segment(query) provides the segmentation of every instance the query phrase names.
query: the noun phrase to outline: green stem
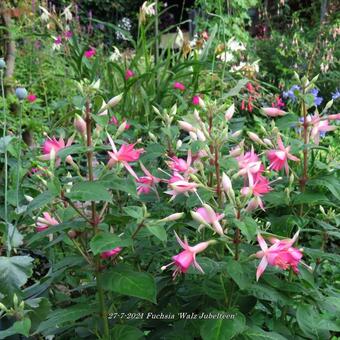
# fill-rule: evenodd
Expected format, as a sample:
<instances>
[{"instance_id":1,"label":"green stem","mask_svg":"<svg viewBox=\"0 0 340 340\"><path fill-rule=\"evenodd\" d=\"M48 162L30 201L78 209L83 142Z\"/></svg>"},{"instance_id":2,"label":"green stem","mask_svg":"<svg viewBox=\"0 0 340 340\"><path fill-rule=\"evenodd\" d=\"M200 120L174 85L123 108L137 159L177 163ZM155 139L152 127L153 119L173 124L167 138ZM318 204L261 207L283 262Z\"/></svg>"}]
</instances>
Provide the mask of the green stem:
<instances>
[{"instance_id":1,"label":"green stem","mask_svg":"<svg viewBox=\"0 0 340 340\"><path fill-rule=\"evenodd\" d=\"M108 316L106 308L105 303L104 291L102 287L101 274L101 268L100 257L98 254L95 258L95 269L96 283L98 295L99 308L101 317L103 322L104 332L104 339L109 339L109 331ZM92 138L92 121L90 105L90 101L88 99L86 102L86 115L85 122L86 120L87 143L87 148L88 146L87 155L88 175L90 183L94 180L93 171L93 161ZM97 234L99 231L98 225L100 220L97 217L96 206L94 201L91 201L92 220L91 224L93 227L94 234Z\"/></svg>"},{"instance_id":2,"label":"green stem","mask_svg":"<svg viewBox=\"0 0 340 340\"><path fill-rule=\"evenodd\" d=\"M5 141L5 139L7 131L7 118L5 104L5 95L3 77L3 70L0 70L1 84L2 106L3 104L3 130L4 152L4 162L5 160L4 169L4 181L5 179L4 188L4 210L5 232L5 239L7 239L8 235L8 181L8 162L7 145ZM7 256L11 255L7 253Z\"/></svg>"}]
</instances>

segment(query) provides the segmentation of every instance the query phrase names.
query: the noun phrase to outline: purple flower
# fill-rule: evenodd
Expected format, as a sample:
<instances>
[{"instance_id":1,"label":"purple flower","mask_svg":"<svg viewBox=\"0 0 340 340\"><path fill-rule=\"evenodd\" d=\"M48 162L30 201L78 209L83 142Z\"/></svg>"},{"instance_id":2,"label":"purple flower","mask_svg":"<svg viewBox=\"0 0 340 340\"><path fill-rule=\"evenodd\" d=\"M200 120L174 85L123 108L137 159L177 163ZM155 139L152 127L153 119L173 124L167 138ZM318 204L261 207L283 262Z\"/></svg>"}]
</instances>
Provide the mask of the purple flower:
<instances>
[{"instance_id":1,"label":"purple flower","mask_svg":"<svg viewBox=\"0 0 340 340\"><path fill-rule=\"evenodd\" d=\"M339 89L335 89L337 90L333 93L331 93L332 95L332 99L334 100L338 100L336 99L340 98L340 93Z\"/></svg>"}]
</instances>

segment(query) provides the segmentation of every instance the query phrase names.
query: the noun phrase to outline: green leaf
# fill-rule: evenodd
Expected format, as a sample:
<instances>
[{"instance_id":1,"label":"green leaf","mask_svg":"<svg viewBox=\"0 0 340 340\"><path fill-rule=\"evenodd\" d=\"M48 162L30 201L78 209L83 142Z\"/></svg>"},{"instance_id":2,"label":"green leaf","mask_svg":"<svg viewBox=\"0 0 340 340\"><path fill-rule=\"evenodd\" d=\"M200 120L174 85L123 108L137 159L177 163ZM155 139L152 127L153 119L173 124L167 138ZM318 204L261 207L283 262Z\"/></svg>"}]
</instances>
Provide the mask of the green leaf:
<instances>
[{"instance_id":1,"label":"green leaf","mask_svg":"<svg viewBox=\"0 0 340 340\"><path fill-rule=\"evenodd\" d=\"M82 201L106 201L111 202L112 198L109 192L106 190L104 185L98 181L94 181L92 182L89 181L85 182L76 183L72 188L70 192L64 195L70 199Z\"/></svg>"},{"instance_id":2,"label":"green leaf","mask_svg":"<svg viewBox=\"0 0 340 340\"><path fill-rule=\"evenodd\" d=\"M17 321L9 328L3 331L0 331L0 339L5 339L13 335L17 334L21 334L27 337L29 336L29 332L31 327L31 322L29 318L24 318L24 319Z\"/></svg>"},{"instance_id":3,"label":"green leaf","mask_svg":"<svg viewBox=\"0 0 340 340\"><path fill-rule=\"evenodd\" d=\"M26 256L14 256L12 257L0 257L0 291L6 293L14 291L16 289L18 289L26 283L28 278L32 275L32 264L33 258Z\"/></svg>"},{"instance_id":4,"label":"green leaf","mask_svg":"<svg viewBox=\"0 0 340 340\"><path fill-rule=\"evenodd\" d=\"M0 138L0 154L3 153L5 153L5 151L8 147L8 146L14 137L12 136L7 136Z\"/></svg>"},{"instance_id":5,"label":"green leaf","mask_svg":"<svg viewBox=\"0 0 340 340\"><path fill-rule=\"evenodd\" d=\"M307 182L307 186L310 187L323 186L327 188L339 201L340 199L340 183L338 178L331 176L325 176L321 178L311 179L311 180Z\"/></svg>"},{"instance_id":6,"label":"green leaf","mask_svg":"<svg viewBox=\"0 0 340 340\"><path fill-rule=\"evenodd\" d=\"M142 331L141 332L138 328L128 325L117 325L112 328L110 332L112 339L136 340L143 339L144 335Z\"/></svg>"},{"instance_id":7,"label":"green leaf","mask_svg":"<svg viewBox=\"0 0 340 340\"><path fill-rule=\"evenodd\" d=\"M113 174L108 174L104 176L101 179L100 183L106 188L125 192L135 198L139 198L138 197L136 190L136 186L135 181L130 178L123 178L125 179L120 178Z\"/></svg>"},{"instance_id":8,"label":"green leaf","mask_svg":"<svg viewBox=\"0 0 340 340\"><path fill-rule=\"evenodd\" d=\"M237 261L232 258L228 258L226 262L226 268L228 273L231 277L234 280L241 290L247 289L253 282L254 280L254 276L252 272L252 268L250 268L250 265L245 263L241 263Z\"/></svg>"},{"instance_id":9,"label":"green leaf","mask_svg":"<svg viewBox=\"0 0 340 340\"><path fill-rule=\"evenodd\" d=\"M87 149L83 146L78 144L74 144L70 146L62 149L58 151L57 156L58 156L63 160L69 155L73 154L77 154L84 153L86 150Z\"/></svg>"},{"instance_id":10,"label":"green leaf","mask_svg":"<svg viewBox=\"0 0 340 340\"><path fill-rule=\"evenodd\" d=\"M294 197L293 202L294 205L307 204L314 204L318 205L323 204L333 205L333 204L324 194L315 192L306 192L298 194Z\"/></svg>"},{"instance_id":11,"label":"green leaf","mask_svg":"<svg viewBox=\"0 0 340 340\"><path fill-rule=\"evenodd\" d=\"M284 116L277 119L276 121L276 125L281 131L283 130L290 129L293 127L297 126L298 122L298 118L296 115L292 114L288 114Z\"/></svg>"},{"instance_id":12,"label":"green leaf","mask_svg":"<svg viewBox=\"0 0 340 340\"><path fill-rule=\"evenodd\" d=\"M165 242L167 239L167 234L164 227L163 223L159 222L156 224L148 224L146 225L146 229L160 240Z\"/></svg>"},{"instance_id":13,"label":"green leaf","mask_svg":"<svg viewBox=\"0 0 340 340\"><path fill-rule=\"evenodd\" d=\"M90 242L90 248L94 255L98 254L102 252L110 250L117 247L123 247L130 246L133 242L129 239L122 239L118 236L108 232L101 232L93 237Z\"/></svg>"},{"instance_id":14,"label":"green leaf","mask_svg":"<svg viewBox=\"0 0 340 340\"><path fill-rule=\"evenodd\" d=\"M147 300L156 303L156 285L154 279L150 274L141 272L135 272L124 266L117 266L109 271L105 273L102 278L103 286L104 289L125 295L132 296Z\"/></svg>"},{"instance_id":15,"label":"green leaf","mask_svg":"<svg viewBox=\"0 0 340 340\"><path fill-rule=\"evenodd\" d=\"M315 339L319 338L318 336L318 332L316 326L316 312L312 305L308 305L303 303L300 303L297 310L296 315L297 321L301 329L307 336Z\"/></svg>"},{"instance_id":16,"label":"green leaf","mask_svg":"<svg viewBox=\"0 0 340 340\"><path fill-rule=\"evenodd\" d=\"M262 340L260 339L267 340L285 340L288 338L284 337L278 333L274 332L267 332L258 327L254 326L253 326L249 328L241 335L246 339L253 340L253 339L257 339Z\"/></svg>"},{"instance_id":17,"label":"green leaf","mask_svg":"<svg viewBox=\"0 0 340 340\"><path fill-rule=\"evenodd\" d=\"M60 328L64 323L79 320L77 319L83 318L96 312L97 312L97 305L82 304L78 304L80 305L69 306L66 308L58 309L53 311L49 314L47 319L40 324L35 333L43 333L44 335L49 334L52 330L56 328Z\"/></svg>"},{"instance_id":18,"label":"green leaf","mask_svg":"<svg viewBox=\"0 0 340 340\"><path fill-rule=\"evenodd\" d=\"M9 249L16 248L23 244L23 236L18 230L15 226L10 223L8 223L8 227L7 236L8 241L7 245Z\"/></svg>"},{"instance_id":19,"label":"green leaf","mask_svg":"<svg viewBox=\"0 0 340 340\"><path fill-rule=\"evenodd\" d=\"M143 218L143 209L141 207L135 206L131 206L127 207L123 207L124 212L129 216L130 216L138 220Z\"/></svg>"},{"instance_id":20,"label":"green leaf","mask_svg":"<svg viewBox=\"0 0 340 340\"><path fill-rule=\"evenodd\" d=\"M245 319L244 315L238 312L234 319L209 319L203 321L200 329L200 333L203 340L224 340L233 339L237 335L242 333L246 328ZM225 311L217 312L214 311L214 313L218 313L225 314Z\"/></svg>"},{"instance_id":21,"label":"green leaf","mask_svg":"<svg viewBox=\"0 0 340 340\"><path fill-rule=\"evenodd\" d=\"M43 207L52 202L55 197L56 197L55 194L50 191L46 191L40 194L31 201L28 206L26 211L29 215L33 210Z\"/></svg>"},{"instance_id":22,"label":"green leaf","mask_svg":"<svg viewBox=\"0 0 340 340\"><path fill-rule=\"evenodd\" d=\"M257 228L257 224L255 220L249 216L245 216L242 221L236 220L235 218L235 222L237 226L241 230L242 234L246 237L248 242L249 242L254 239L255 234L256 236Z\"/></svg>"}]
</instances>

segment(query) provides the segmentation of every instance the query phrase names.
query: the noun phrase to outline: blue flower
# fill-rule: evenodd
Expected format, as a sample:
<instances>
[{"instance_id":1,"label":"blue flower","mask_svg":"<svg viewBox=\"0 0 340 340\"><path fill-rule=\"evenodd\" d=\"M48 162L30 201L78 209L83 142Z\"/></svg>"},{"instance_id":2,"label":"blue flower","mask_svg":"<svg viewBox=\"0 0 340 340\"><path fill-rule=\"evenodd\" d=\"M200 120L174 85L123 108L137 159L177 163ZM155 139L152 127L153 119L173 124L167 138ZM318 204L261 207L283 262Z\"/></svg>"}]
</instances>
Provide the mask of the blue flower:
<instances>
[{"instance_id":1,"label":"blue flower","mask_svg":"<svg viewBox=\"0 0 340 340\"><path fill-rule=\"evenodd\" d=\"M296 99L296 97L294 92L296 91L300 91L300 86L298 85L294 85L287 91L283 92L283 96L284 98L288 98L292 100L293 101L297 100Z\"/></svg>"},{"instance_id":2,"label":"blue flower","mask_svg":"<svg viewBox=\"0 0 340 340\"><path fill-rule=\"evenodd\" d=\"M337 90L333 93L331 93L332 95L332 99L334 100L338 100L336 99L340 98L340 93L339 89L335 89Z\"/></svg>"},{"instance_id":3,"label":"blue flower","mask_svg":"<svg viewBox=\"0 0 340 340\"><path fill-rule=\"evenodd\" d=\"M323 98L321 97L316 96L318 95L319 91L317 88L314 88L308 92L314 96L314 102L315 106L318 106L323 102Z\"/></svg>"}]
</instances>

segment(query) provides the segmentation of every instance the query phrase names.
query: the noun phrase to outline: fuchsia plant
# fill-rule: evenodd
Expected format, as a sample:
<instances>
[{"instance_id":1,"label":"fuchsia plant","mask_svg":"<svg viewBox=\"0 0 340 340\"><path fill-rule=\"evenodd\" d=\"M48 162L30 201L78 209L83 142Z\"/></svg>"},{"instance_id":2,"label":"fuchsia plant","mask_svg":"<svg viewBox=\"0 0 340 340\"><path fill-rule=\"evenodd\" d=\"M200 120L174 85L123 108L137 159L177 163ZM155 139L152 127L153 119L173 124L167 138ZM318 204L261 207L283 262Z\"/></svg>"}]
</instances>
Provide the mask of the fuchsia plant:
<instances>
[{"instance_id":1,"label":"fuchsia plant","mask_svg":"<svg viewBox=\"0 0 340 340\"><path fill-rule=\"evenodd\" d=\"M45 230L51 226L58 225L59 223L56 219L51 216L48 212L43 212L43 217L39 217L37 218L36 229L39 232Z\"/></svg>"},{"instance_id":2,"label":"fuchsia plant","mask_svg":"<svg viewBox=\"0 0 340 340\"><path fill-rule=\"evenodd\" d=\"M51 160L52 157L57 159L56 160L56 166L60 165L61 161L60 157L57 156L58 151L59 151L69 146L73 143L74 137L74 136L71 137L67 140L66 145L64 140L61 136L58 141L55 137L51 138L48 135L47 137L44 143L43 142L42 151L43 155L39 157L43 160ZM66 158L66 162L70 164L73 164L73 160L71 156L69 154Z\"/></svg>"}]
</instances>

